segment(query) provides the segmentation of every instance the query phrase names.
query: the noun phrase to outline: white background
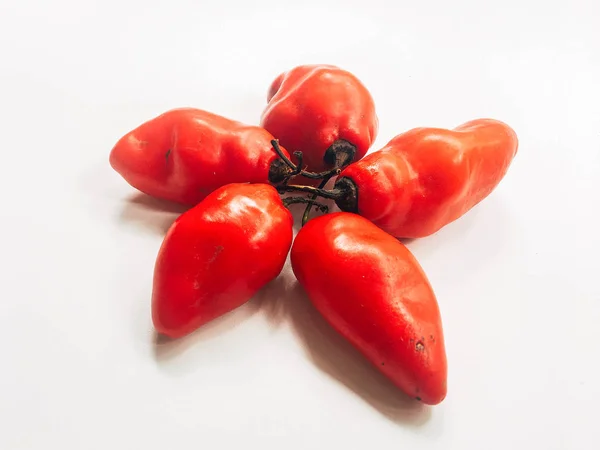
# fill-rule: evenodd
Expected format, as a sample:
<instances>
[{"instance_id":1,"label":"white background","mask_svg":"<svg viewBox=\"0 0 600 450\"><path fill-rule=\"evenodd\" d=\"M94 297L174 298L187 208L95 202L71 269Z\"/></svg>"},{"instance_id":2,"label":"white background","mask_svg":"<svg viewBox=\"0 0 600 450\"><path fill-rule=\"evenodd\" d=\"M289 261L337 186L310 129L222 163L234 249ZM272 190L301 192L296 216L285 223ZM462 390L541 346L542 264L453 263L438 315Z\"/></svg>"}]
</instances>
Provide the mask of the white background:
<instances>
[{"instance_id":1,"label":"white background","mask_svg":"<svg viewBox=\"0 0 600 450\"><path fill-rule=\"evenodd\" d=\"M597 0L411 1L225 1L3 0L0 4L0 145L1 151L0 344L0 449L335 449L394 448L411 449L599 449L600 355L600 4ZM415 126L452 127L473 118L492 117L511 123L520 137L520 151L504 181L484 203L434 236L409 243L435 288L443 315L449 362L449 395L441 405L429 409L406 399L319 319L287 268L283 275L242 308L185 339L168 344L156 342L149 315L153 264L163 233L181 210L136 193L108 166L108 152L119 137L142 122L172 107L194 106L257 125L270 82L279 72L304 63L334 63L354 72L373 92L381 122L375 150L399 133Z\"/></svg>"}]
</instances>

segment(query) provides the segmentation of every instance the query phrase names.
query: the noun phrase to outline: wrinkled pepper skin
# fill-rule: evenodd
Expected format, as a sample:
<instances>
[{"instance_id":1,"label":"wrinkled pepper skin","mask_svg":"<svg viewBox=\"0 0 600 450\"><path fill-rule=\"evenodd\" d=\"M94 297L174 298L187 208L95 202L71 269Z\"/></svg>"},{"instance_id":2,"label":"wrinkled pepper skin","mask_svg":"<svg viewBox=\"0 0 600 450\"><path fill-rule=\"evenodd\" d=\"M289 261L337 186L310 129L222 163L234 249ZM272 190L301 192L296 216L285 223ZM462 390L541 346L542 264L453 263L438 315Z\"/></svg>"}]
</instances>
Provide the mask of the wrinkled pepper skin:
<instances>
[{"instance_id":1,"label":"wrinkled pepper skin","mask_svg":"<svg viewBox=\"0 0 600 450\"><path fill-rule=\"evenodd\" d=\"M329 169L349 156L349 162L358 160L364 156L376 137L378 129L378 121L373 100L368 90L354 75L337 67L329 65L302 65L278 76L270 86L268 94L268 104L262 115L261 125L272 134L291 152L301 151L308 171L321 172ZM347 155L349 147L353 154Z\"/></svg>"},{"instance_id":2,"label":"wrinkled pepper skin","mask_svg":"<svg viewBox=\"0 0 600 450\"><path fill-rule=\"evenodd\" d=\"M110 152L110 164L129 184L141 191L155 197L188 205L195 205L216 189L227 184L236 182L275 183L282 181L288 169L279 158L271 146L272 135L260 127L250 126L198 109L184 108L169 111L141 125L121 138Z\"/></svg>"},{"instance_id":3,"label":"wrinkled pepper skin","mask_svg":"<svg viewBox=\"0 0 600 450\"><path fill-rule=\"evenodd\" d=\"M490 194L503 178L517 152L518 140L514 131L503 122L487 119L479 119L464 124L452 130L432 128L417 128L396 136L383 149L372 153L342 171L334 187L346 194L335 201L342 210L358 213L395 237L416 238L430 235L463 215Z\"/></svg>"},{"instance_id":4,"label":"wrinkled pepper skin","mask_svg":"<svg viewBox=\"0 0 600 450\"><path fill-rule=\"evenodd\" d=\"M399 241L383 231L366 219L355 214L342 212L324 215L311 220L300 230L292 246L291 260L294 273L316 308L333 327L352 344L378 369L409 396L431 405L440 403L446 397L447 383L447 364L441 318L435 295L422 269L410 251Z\"/></svg>"},{"instance_id":5,"label":"wrinkled pepper skin","mask_svg":"<svg viewBox=\"0 0 600 450\"><path fill-rule=\"evenodd\" d=\"M160 333L172 338L185 336L204 324L244 304L261 288L279 275L283 267L292 242L293 217L284 206L275 188L265 184L231 184L216 190L197 205L180 216L170 228L159 251L155 267L152 300L152 316L155 329Z\"/></svg>"}]
</instances>

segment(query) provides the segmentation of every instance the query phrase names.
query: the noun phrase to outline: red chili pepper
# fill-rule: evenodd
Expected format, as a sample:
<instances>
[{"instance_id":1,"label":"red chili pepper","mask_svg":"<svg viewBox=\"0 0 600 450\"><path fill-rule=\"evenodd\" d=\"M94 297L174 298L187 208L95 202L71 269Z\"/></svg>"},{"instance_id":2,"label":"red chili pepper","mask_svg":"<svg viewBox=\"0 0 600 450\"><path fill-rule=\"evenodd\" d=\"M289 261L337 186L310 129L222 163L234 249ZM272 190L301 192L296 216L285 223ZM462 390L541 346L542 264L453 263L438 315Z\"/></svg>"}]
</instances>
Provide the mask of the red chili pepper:
<instances>
[{"instance_id":1,"label":"red chili pepper","mask_svg":"<svg viewBox=\"0 0 600 450\"><path fill-rule=\"evenodd\" d=\"M231 184L218 189L193 208L181 215L170 228L159 251L155 268L152 301L152 316L156 331L173 338L184 336L206 323L244 304L263 286L278 276L283 267L292 242L293 217L284 206L275 188L264 184Z\"/></svg>"},{"instance_id":2,"label":"red chili pepper","mask_svg":"<svg viewBox=\"0 0 600 450\"><path fill-rule=\"evenodd\" d=\"M261 127L249 126L199 109L186 108L169 111L141 125L121 138L112 150L110 156L110 164L130 184L141 191L152 196L193 206L216 189L227 184L236 182L279 183L289 176L289 167L277 156L271 145L272 136Z\"/></svg>"},{"instance_id":3,"label":"red chili pepper","mask_svg":"<svg viewBox=\"0 0 600 450\"><path fill-rule=\"evenodd\" d=\"M304 161L309 171L320 172L335 167L340 168L354 160L362 158L374 141L377 134L378 122L372 97L363 84L351 73L331 65L303 65L295 68L278 76L271 84L268 95L268 105L263 113L261 125L278 139L283 146L295 152L300 150L304 156Z\"/></svg>"},{"instance_id":4,"label":"red chili pepper","mask_svg":"<svg viewBox=\"0 0 600 450\"><path fill-rule=\"evenodd\" d=\"M415 258L403 244L364 218L354 214L344 212L325 215L314 219L299 231L291 251L291 260L294 273L316 308L333 327L356 347L364 356L408 395L429 404L438 404L446 397L447 365L441 319L435 295L424 273Z\"/></svg>"},{"instance_id":5,"label":"red chili pepper","mask_svg":"<svg viewBox=\"0 0 600 450\"><path fill-rule=\"evenodd\" d=\"M332 191L310 190L314 188L288 186L287 190L305 190L334 199L341 210L360 214L393 236L409 238L423 237L434 233L446 225L462 216L492 192L505 175L518 149L517 134L507 125L496 120L481 119L466 123L452 130L433 128L417 128L396 136L384 148L369 155L344 169L337 180Z\"/></svg>"}]
</instances>

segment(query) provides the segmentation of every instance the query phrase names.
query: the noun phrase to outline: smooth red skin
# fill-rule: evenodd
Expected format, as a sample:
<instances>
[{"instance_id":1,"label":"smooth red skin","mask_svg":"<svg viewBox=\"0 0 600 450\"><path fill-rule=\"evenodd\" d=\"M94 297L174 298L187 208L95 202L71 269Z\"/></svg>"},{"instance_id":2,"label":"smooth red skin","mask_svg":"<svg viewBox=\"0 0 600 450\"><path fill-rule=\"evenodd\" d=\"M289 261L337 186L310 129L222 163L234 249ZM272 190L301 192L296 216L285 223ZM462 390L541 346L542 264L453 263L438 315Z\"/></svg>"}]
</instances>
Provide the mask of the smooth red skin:
<instances>
[{"instance_id":1,"label":"smooth red skin","mask_svg":"<svg viewBox=\"0 0 600 450\"><path fill-rule=\"evenodd\" d=\"M298 233L291 251L291 260L294 273L317 309L336 330L347 339L377 368L408 395L431 405L440 403L446 396L447 365L441 319L436 298L426 276L415 258L403 244L361 216L342 212L322 216L311 220Z\"/></svg>"},{"instance_id":2,"label":"smooth red skin","mask_svg":"<svg viewBox=\"0 0 600 450\"><path fill-rule=\"evenodd\" d=\"M261 127L250 126L198 109L184 108L169 111L141 125L121 138L110 152L110 164L131 185L141 191L152 196L189 205L195 205L216 189L227 184L239 182L268 183L269 167L278 157L271 145L272 135Z\"/></svg>"},{"instance_id":3,"label":"smooth red skin","mask_svg":"<svg viewBox=\"0 0 600 450\"><path fill-rule=\"evenodd\" d=\"M395 237L415 238L431 235L446 225L462 216L491 193L505 175L518 150L518 140L514 131L504 123L488 119L479 119L464 124L452 130L432 128L417 128L396 136L381 150L370 154L343 170L340 176L350 178L358 186L358 213Z\"/></svg>"},{"instance_id":4,"label":"smooth red skin","mask_svg":"<svg viewBox=\"0 0 600 450\"><path fill-rule=\"evenodd\" d=\"M177 338L188 334L204 324L244 304L263 286L278 276L283 267L292 242L293 217L283 205L276 190L271 186L263 184L232 184L218 189L197 205L179 217L168 231L158 255L155 267L152 301L152 318L157 331L172 338Z\"/></svg>"},{"instance_id":5,"label":"smooth red skin","mask_svg":"<svg viewBox=\"0 0 600 450\"><path fill-rule=\"evenodd\" d=\"M282 145L292 152L302 151L307 169L316 172L324 171L328 168L323 159L326 151L337 139L343 139L357 146L354 162L364 156L376 137L378 129L378 121L373 100L368 90L355 76L348 72L332 65L303 65L279 75L270 86L268 94L268 104L262 116L261 125L278 139Z\"/></svg>"}]
</instances>

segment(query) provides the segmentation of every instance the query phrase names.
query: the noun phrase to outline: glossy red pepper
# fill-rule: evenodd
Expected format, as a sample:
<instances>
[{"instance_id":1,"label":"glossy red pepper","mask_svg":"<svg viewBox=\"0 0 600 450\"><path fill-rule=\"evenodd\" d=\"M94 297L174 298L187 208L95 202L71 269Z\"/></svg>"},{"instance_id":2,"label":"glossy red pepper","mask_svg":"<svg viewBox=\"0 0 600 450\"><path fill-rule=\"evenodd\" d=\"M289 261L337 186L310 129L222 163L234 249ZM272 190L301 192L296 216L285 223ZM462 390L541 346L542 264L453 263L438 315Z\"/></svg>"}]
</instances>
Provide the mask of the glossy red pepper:
<instances>
[{"instance_id":1,"label":"glossy red pepper","mask_svg":"<svg viewBox=\"0 0 600 450\"><path fill-rule=\"evenodd\" d=\"M343 212L321 216L310 221L299 232L291 249L291 260L294 273L316 308L335 329L348 340L376 367L408 395L429 404L439 404L446 396L447 366L442 325L438 305L433 291L418 262L403 244L361 216Z\"/></svg>"},{"instance_id":2,"label":"glossy red pepper","mask_svg":"<svg viewBox=\"0 0 600 450\"><path fill-rule=\"evenodd\" d=\"M193 206L216 189L227 184L236 182L279 183L287 177L290 169L280 159L274 151L271 144L273 137L263 128L247 125L198 109L184 108L169 111L141 125L121 138L110 152L110 164L130 184L141 191L152 196Z\"/></svg>"},{"instance_id":3,"label":"glossy red pepper","mask_svg":"<svg viewBox=\"0 0 600 450\"><path fill-rule=\"evenodd\" d=\"M269 87L268 104L262 116L261 125L276 137L284 147L293 152L301 151L308 171L321 172L336 167L340 167L363 157L376 138L378 127L378 121L373 100L368 90L354 75L337 67L329 65L303 65L295 68L278 76Z\"/></svg>"},{"instance_id":4,"label":"glossy red pepper","mask_svg":"<svg viewBox=\"0 0 600 450\"><path fill-rule=\"evenodd\" d=\"M152 315L155 328L160 333L173 338L184 336L206 323L244 304L263 286L278 276L284 265L292 240L293 217L284 206L276 190L271 186L263 184L231 184L218 189L193 208L181 215L170 228L163 242L156 261L152 299Z\"/></svg>"},{"instance_id":5,"label":"glossy red pepper","mask_svg":"<svg viewBox=\"0 0 600 450\"><path fill-rule=\"evenodd\" d=\"M430 235L462 216L492 192L505 175L519 147L516 133L505 123L488 119L481 119L466 123L452 130L433 128L417 128L396 136L381 150L374 152L343 170L331 191L320 191L320 195L335 199L341 210L360 214L387 232L397 237L414 238ZM290 190L313 189L301 186L297 189L292 186Z\"/></svg>"}]
</instances>

